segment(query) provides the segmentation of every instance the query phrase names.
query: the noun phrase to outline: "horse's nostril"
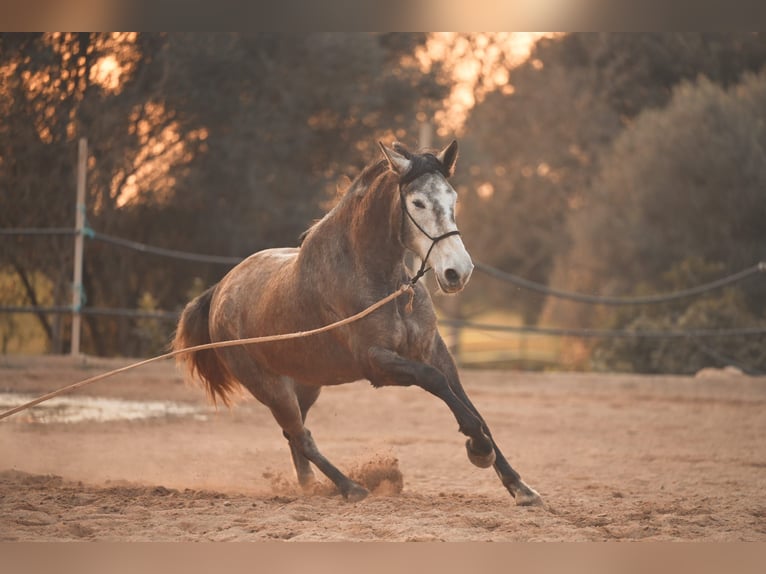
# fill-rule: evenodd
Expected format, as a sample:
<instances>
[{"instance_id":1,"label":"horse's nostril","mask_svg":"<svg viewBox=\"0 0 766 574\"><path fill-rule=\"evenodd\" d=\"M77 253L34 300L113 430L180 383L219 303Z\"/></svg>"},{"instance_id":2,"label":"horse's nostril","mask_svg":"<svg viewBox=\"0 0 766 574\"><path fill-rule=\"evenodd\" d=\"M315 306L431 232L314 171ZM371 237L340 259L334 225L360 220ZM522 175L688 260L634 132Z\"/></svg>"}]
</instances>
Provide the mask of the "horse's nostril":
<instances>
[{"instance_id":1,"label":"horse's nostril","mask_svg":"<svg viewBox=\"0 0 766 574\"><path fill-rule=\"evenodd\" d=\"M459 278L459 275L454 269L450 268L445 271L445 277L450 283L454 283L458 282Z\"/></svg>"}]
</instances>

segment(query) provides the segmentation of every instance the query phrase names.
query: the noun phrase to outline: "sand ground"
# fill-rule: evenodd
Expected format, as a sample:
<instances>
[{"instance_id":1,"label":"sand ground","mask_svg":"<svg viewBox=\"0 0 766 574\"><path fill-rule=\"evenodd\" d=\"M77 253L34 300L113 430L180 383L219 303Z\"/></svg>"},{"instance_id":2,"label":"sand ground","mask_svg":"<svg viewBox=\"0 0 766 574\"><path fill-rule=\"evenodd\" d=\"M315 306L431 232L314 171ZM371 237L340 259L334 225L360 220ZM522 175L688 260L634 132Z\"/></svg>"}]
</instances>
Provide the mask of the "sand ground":
<instances>
[{"instance_id":1,"label":"sand ground","mask_svg":"<svg viewBox=\"0 0 766 574\"><path fill-rule=\"evenodd\" d=\"M287 445L267 409L253 399L244 399L230 410L210 408L201 389L186 384L171 362L147 366L76 391L76 397L104 397L138 402L168 401L188 407L190 412L133 420L44 423L25 413L0 421L0 541L227 541L289 540L294 541L519 541L658 540L766 541L766 379L721 372L704 377L691 377L463 371L463 382L514 467L546 500L543 508L517 508L493 472L470 465L453 417L440 401L418 389L374 389L365 382L325 389L306 422L325 456L374 490L366 500L346 503L323 478L315 492L305 494L296 485ZM131 361L58 357L7 357L0 360L0 392L21 392L36 395L125 364Z\"/></svg>"}]
</instances>

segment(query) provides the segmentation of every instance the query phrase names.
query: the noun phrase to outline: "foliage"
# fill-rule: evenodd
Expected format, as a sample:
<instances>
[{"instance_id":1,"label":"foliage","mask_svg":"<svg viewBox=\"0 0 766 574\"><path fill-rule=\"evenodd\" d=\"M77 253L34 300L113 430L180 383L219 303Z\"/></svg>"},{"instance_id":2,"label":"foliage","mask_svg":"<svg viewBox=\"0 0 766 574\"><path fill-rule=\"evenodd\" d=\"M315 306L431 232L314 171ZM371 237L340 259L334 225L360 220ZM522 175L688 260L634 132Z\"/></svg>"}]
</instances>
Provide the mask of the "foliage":
<instances>
[{"instance_id":1,"label":"foliage","mask_svg":"<svg viewBox=\"0 0 766 574\"><path fill-rule=\"evenodd\" d=\"M156 355L166 352L168 345L168 334L162 323L155 319L147 317L138 319L134 333L138 348L134 353L131 353L132 356L139 356ZM152 312L158 310L157 301L150 292L144 292L139 299L137 308L142 311Z\"/></svg>"},{"instance_id":2,"label":"foliage","mask_svg":"<svg viewBox=\"0 0 766 574\"><path fill-rule=\"evenodd\" d=\"M575 245L561 263L571 269L588 269L578 277L578 289L606 294L635 292L635 285L643 285L646 291L660 293L669 289L662 275L692 259L717 264L718 278L762 261L766 230L762 224L766 213L763 191L766 185L766 114L766 76L747 76L741 84L726 90L704 78L680 84L666 108L644 112L617 138L589 192L586 206L568 219ZM676 356L671 362L665 356L670 351L643 352L635 341L619 342L620 353L606 353L604 357L626 356L632 347L636 353L628 362L634 370L651 370L693 364L688 346L674 345ZM737 316L744 326L763 319L764 291L757 281L742 283L736 304L726 297L719 302L731 318ZM570 306L558 304L558 321L586 325L615 321L612 310L603 309L596 313ZM681 317L694 317L700 312L699 303L682 302L657 325L680 325ZM617 368L620 364L601 358L601 363ZM691 277L676 288L697 284ZM754 364L764 364L764 358L759 356ZM721 327L730 326L721 316ZM646 322L648 310L639 321ZM612 347L607 341L601 347Z\"/></svg>"},{"instance_id":3,"label":"foliage","mask_svg":"<svg viewBox=\"0 0 766 574\"><path fill-rule=\"evenodd\" d=\"M594 71L588 66L572 64L569 60L572 44L579 45L580 39L576 37L544 42L535 51L529 61L512 73L513 91L508 93L497 92L488 96L474 111L468 122L461 161L470 166L468 172L458 173L458 180L465 195L472 187L475 192L464 204L461 219L472 251L481 253L484 261L532 280L547 283L552 271L556 254L566 250L569 242L566 220L572 207L577 204L604 146L620 129L619 117L594 93ZM519 296L514 292L513 308L524 315L527 323L535 322L543 300L535 296ZM481 297L488 304L502 303L505 288L499 286L491 298Z\"/></svg>"},{"instance_id":4,"label":"foliage","mask_svg":"<svg viewBox=\"0 0 766 574\"><path fill-rule=\"evenodd\" d=\"M478 259L527 278L560 288L596 294L654 293L689 286L739 270L763 259L766 174L766 75L766 43L763 34L568 34L542 39L520 66L496 43L510 36L479 34L121 34L0 34L0 227L71 227L74 217L74 170L78 137L89 138L87 225L102 232L170 249L242 257L265 247L295 244L300 233L333 202L340 176L352 177L378 154L375 140L396 138L413 146L422 123L435 117L441 140L458 130L461 154L455 184L460 195L458 221L469 251ZM579 305L524 292L477 274L460 299L438 301L449 313L466 317L507 309L527 322L574 327L661 328L748 326L763 323L764 291L756 279L693 301L629 310ZM170 260L88 240L84 280L88 306L175 310L227 271L225 266ZM749 365L764 365L759 338L703 342L625 340L601 342L591 348L593 364L599 368L686 372L726 356ZM14 277L12 298L22 304L68 304L71 299L72 240L69 236L4 238L0 255L4 276ZM85 317L84 352L104 355L153 353L170 334L173 324L89 316ZM68 347L65 318L33 316L55 353ZM457 97L471 103L465 125L447 109ZM469 68L478 74L472 88L458 76ZM447 40L453 44L439 53L430 43Z\"/></svg>"},{"instance_id":5,"label":"foliage","mask_svg":"<svg viewBox=\"0 0 766 574\"><path fill-rule=\"evenodd\" d=\"M28 314L16 313L2 313L0 317L0 355L15 352L40 352L45 349L46 335L34 317ZM28 300L26 291L27 287L17 280L15 271L8 268L0 268L0 305L17 307L26 305ZM31 284L30 288L35 290L39 297L39 304L48 306L51 302L52 283L42 274L36 273L30 277Z\"/></svg>"},{"instance_id":6,"label":"foliage","mask_svg":"<svg viewBox=\"0 0 766 574\"><path fill-rule=\"evenodd\" d=\"M0 34L0 192L3 198L0 227L71 227L74 216L74 172L77 138L86 135L89 143L87 206L87 224L101 232L172 249L243 257L256 250L275 245L294 245L300 232L316 218L340 174L354 175L376 152L375 139L393 134L401 139L416 128L416 111L431 110L444 92L437 69L424 75L402 59L424 40L423 35L327 34L290 35L272 34ZM150 293L160 308L173 309L185 304L185 295L196 278L209 285L227 270L219 266L165 260L90 241L86 245L85 289L90 307L133 308L143 293ZM72 247L70 238L23 238L5 245L0 263L14 267L21 281L38 271L55 280L54 299L60 305L71 300ZM85 352L107 354L133 352L134 328L129 320L87 316L84 340ZM44 316L39 317L54 350L64 348L66 335Z\"/></svg>"},{"instance_id":7,"label":"foliage","mask_svg":"<svg viewBox=\"0 0 766 574\"><path fill-rule=\"evenodd\" d=\"M754 374L766 372L765 336L729 336L697 338L625 338L606 340L596 346L592 358L592 367L597 370L620 370L651 373L677 373L692 374L704 367L734 365ZM676 302L617 313L612 327L632 331L649 331L661 333L671 331L698 330L738 329L762 325L764 317L749 310L742 288L730 287L720 292L710 293L691 302ZM723 264L709 265L696 258L689 258L662 276L664 285L669 290L677 290L691 281L706 282L720 275Z\"/></svg>"},{"instance_id":8,"label":"foliage","mask_svg":"<svg viewBox=\"0 0 766 574\"><path fill-rule=\"evenodd\" d=\"M595 196L600 185L594 183L605 170L619 170L633 164L639 180L632 183L630 190L640 186L648 166L638 167L632 150L618 157L610 151L617 138L631 130L644 110L660 110L670 102L674 87L703 73L713 85L732 86L747 72L759 70L766 61L766 42L761 34L603 34L573 34L539 41L527 62L510 72L511 85L489 95L472 110L461 145L461 164L470 166L469 171L457 172L465 200L460 216L471 251L482 254L482 260L523 277L564 288L589 292L620 274L591 255L591 248L609 249L613 238L601 237L599 242L584 242L578 234L590 224L594 210L603 209L607 219L615 212L616 193L607 198ZM506 305L523 314L530 324L537 320L562 322L573 314L565 303L566 313L555 303L499 286L475 291L474 299L487 305ZM593 311L582 306L569 323L578 327ZM652 141L641 142L641 153L652 154ZM670 164L675 158L666 141L664 152ZM664 185L668 195L676 197L672 187ZM679 204L688 198L680 193ZM619 224L609 231L618 233ZM663 264L655 274L668 268ZM654 254L661 258L662 248Z\"/></svg>"},{"instance_id":9,"label":"foliage","mask_svg":"<svg viewBox=\"0 0 766 574\"><path fill-rule=\"evenodd\" d=\"M727 91L705 79L680 85L667 109L646 112L616 140L592 190L588 206L572 224L577 227L578 239L589 244L593 258L620 278L622 286L633 284L645 277L654 277L691 255L710 261L726 261L725 271L733 272L755 263L762 257L766 229L762 224L766 211L763 193L766 183L766 76L749 78L735 90Z\"/></svg>"}]
</instances>

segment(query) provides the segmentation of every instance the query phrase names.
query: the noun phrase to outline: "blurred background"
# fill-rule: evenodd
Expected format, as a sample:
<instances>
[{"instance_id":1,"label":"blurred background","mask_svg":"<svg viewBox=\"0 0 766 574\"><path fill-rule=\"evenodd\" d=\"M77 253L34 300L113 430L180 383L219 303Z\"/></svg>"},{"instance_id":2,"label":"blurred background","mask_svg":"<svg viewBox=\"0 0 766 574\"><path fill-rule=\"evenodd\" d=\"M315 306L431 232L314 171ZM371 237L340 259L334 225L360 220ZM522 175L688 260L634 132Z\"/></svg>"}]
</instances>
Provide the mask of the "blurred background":
<instances>
[{"instance_id":1,"label":"blurred background","mask_svg":"<svg viewBox=\"0 0 766 574\"><path fill-rule=\"evenodd\" d=\"M3 33L0 42L0 354L71 352L73 309L82 310L82 353L103 356L147 356L163 352L172 335L176 315L191 298L220 279L237 260L266 247L297 245L299 234L334 204L346 181L379 156L377 140L440 147L457 137L461 153L453 183L459 194L458 222L470 254L482 265L459 297L435 297L446 336L462 367L680 373L730 365L755 375L766 372L766 277L757 263L766 260L766 42L764 34L456 33L189 34L175 33ZM87 138L82 284L73 281L78 141ZM671 296L700 286L695 296ZM585 300L560 295L562 291L585 296Z\"/></svg>"}]
</instances>

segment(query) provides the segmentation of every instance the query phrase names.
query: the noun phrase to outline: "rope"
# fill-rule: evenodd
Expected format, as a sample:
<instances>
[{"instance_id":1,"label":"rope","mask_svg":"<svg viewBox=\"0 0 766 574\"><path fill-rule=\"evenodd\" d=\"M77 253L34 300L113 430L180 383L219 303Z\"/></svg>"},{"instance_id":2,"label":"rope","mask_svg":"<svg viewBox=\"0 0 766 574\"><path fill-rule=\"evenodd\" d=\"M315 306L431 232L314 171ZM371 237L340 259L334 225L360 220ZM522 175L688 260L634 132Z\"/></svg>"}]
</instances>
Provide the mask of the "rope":
<instances>
[{"instance_id":1,"label":"rope","mask_svg":"<svg viewBox=\"0 0 766 574\"><path fill-rule=\"evenodd\" d=\"M483 263L475 261L475 268L493 277L542 294L584 303L610 305L637 305L659 303L675 300L701 294L742 280L754 274L766 271L766 262L762 262L723 278L691 288L665 294L632 297L628 296L594 296L550 288L542 284L525 279Z\"/></svg>"},{"instance_id":2,"label":"rope","mask_svg":"<svg viewBox=\"0 0 766 574\"><path fill-rule=\"evenodd\" d=\"M0 414L0 420L44 402L59 395L141 366L187 353L210 349L252 344L281 341L306 337L329 331L362 319L384 305L406 293L414 294L413 286L409 284L404 284L396 291L382 299L372 304L362 311L354 315L319 328L300 332L232 340L209 343L177 350L116 369L69 385L41 396L29 402L11 409Z\"/></svg>"},{"instance_id":3,"label":"rope","mask_svg":"<svg viewBox=\"0 0 766 574\"><path fill-rule=\"evenodd\" d=\"M15 236L36 235L74 235L78 232L72 228L0 228L0 235L11 235Z\"/></svg>"},{"instance_id":4,"label":"rope","mask_svg":"<svg viewBox=\"0 0 766 574\"><path fill-rule=\"evenodd\" d=\"M601 329L557 328L525 326L512 326L481 323L463 320L443 319L439 323L448 326L470 328L483 331L496 331L558 336L572 336L594 338L676 338L699 337L720 337L739 336L762 335L766 334L766 326L758 327L715 329L694 329L678 331L640 331Z\"/></svg>"},{"instance_id":5,"label":"rope","mask_svg":"<svg viewBox=\"0 0 766 574\"><path fill-rule=\"evenodd\" d=\"M151 246L146 244L130 240L120 238L94 231L92 231L92 238L100 241L135 250L140 252L175 258L184 260L211 263L232 265L241 262L243 258L200 254Z\"/></svg>"},{"instance_id":6,"label":"rope","mask_svg":"<svg viewBox=\"0 0 766 574\"><path fill-rule=\"evenodd\" d=\"M157 247L135 241L113 236L96 231L87 226L82 229L82 233L86 238L93 239L145 253L185 260L209 263L232 265L241 262L243 258L239 257L231 257L201 254ZM71 228L0 228L0 235L20 236L35 235L78 235L78 230Z\"/></svg>"},{"instance_id":7,"label":"rope","mask_svg":"<svg viewBox=\"0 0 766 574\"><path fill-rule=\"evenodd\" d=\"M148 310L125 308L83 307L78 308L71 306L0 306L0 313L53 314L70 314L76 312L82 315L105 316L125 317L143 319L152 319L172 321L176 321L180 315L180 311Z\"/></svg>"},{"instance_id":8,"label":"rope","mask_svg":"<svg viewBox=\"0 0 766 574\"><path fill-rule=\"evenodd\" d=\"M47 307L27 306L0 306L0 313L26 313L49 314L70 314L76 310L71 306L51 306Z\"/></svg>"},{"instance_id":9,"label":"rope","mask_svg":"<svg viewBox=\"0 0 766 574\"><path fill-rule=\"evenodd\" d=\"M676 300L697 295L738 282L754 274L766 271L766 262L760 262L741 271L720 279L694 287L665 294L645 296L596 296L556 289L518 276L478 261L474 261L476 269L495 278L538 293L583 303L610 305L637 305L658 303ZM234 265L241 262L243 258L201 254L171 249L161 248L142 243L105 234L86 227L82 231L86 237L141 252L191 261L219 264ZM0 235L73 235L77 233L76 229L58 228L0 228ZM417 275L417 279L423 276L427 270L423 264ZM455 231L435 239L437 241L449 235L459 233ZM405 211L417 226L422 229L405 208Z\"/></svg>"},{"instance_id":10,"label":"rope","mask_svg":"<svg viewBox=\"0 0 766 574\"><path fill-rule=\"evenodd\" d=\"M126 317L142 319L154 319L171 321L175 321L179 318L180 312L156 310L140 310L124 308L109 308L85 307L80 310L81 314L86 315L107 316Z\"/></svg>"}]
</instances>

